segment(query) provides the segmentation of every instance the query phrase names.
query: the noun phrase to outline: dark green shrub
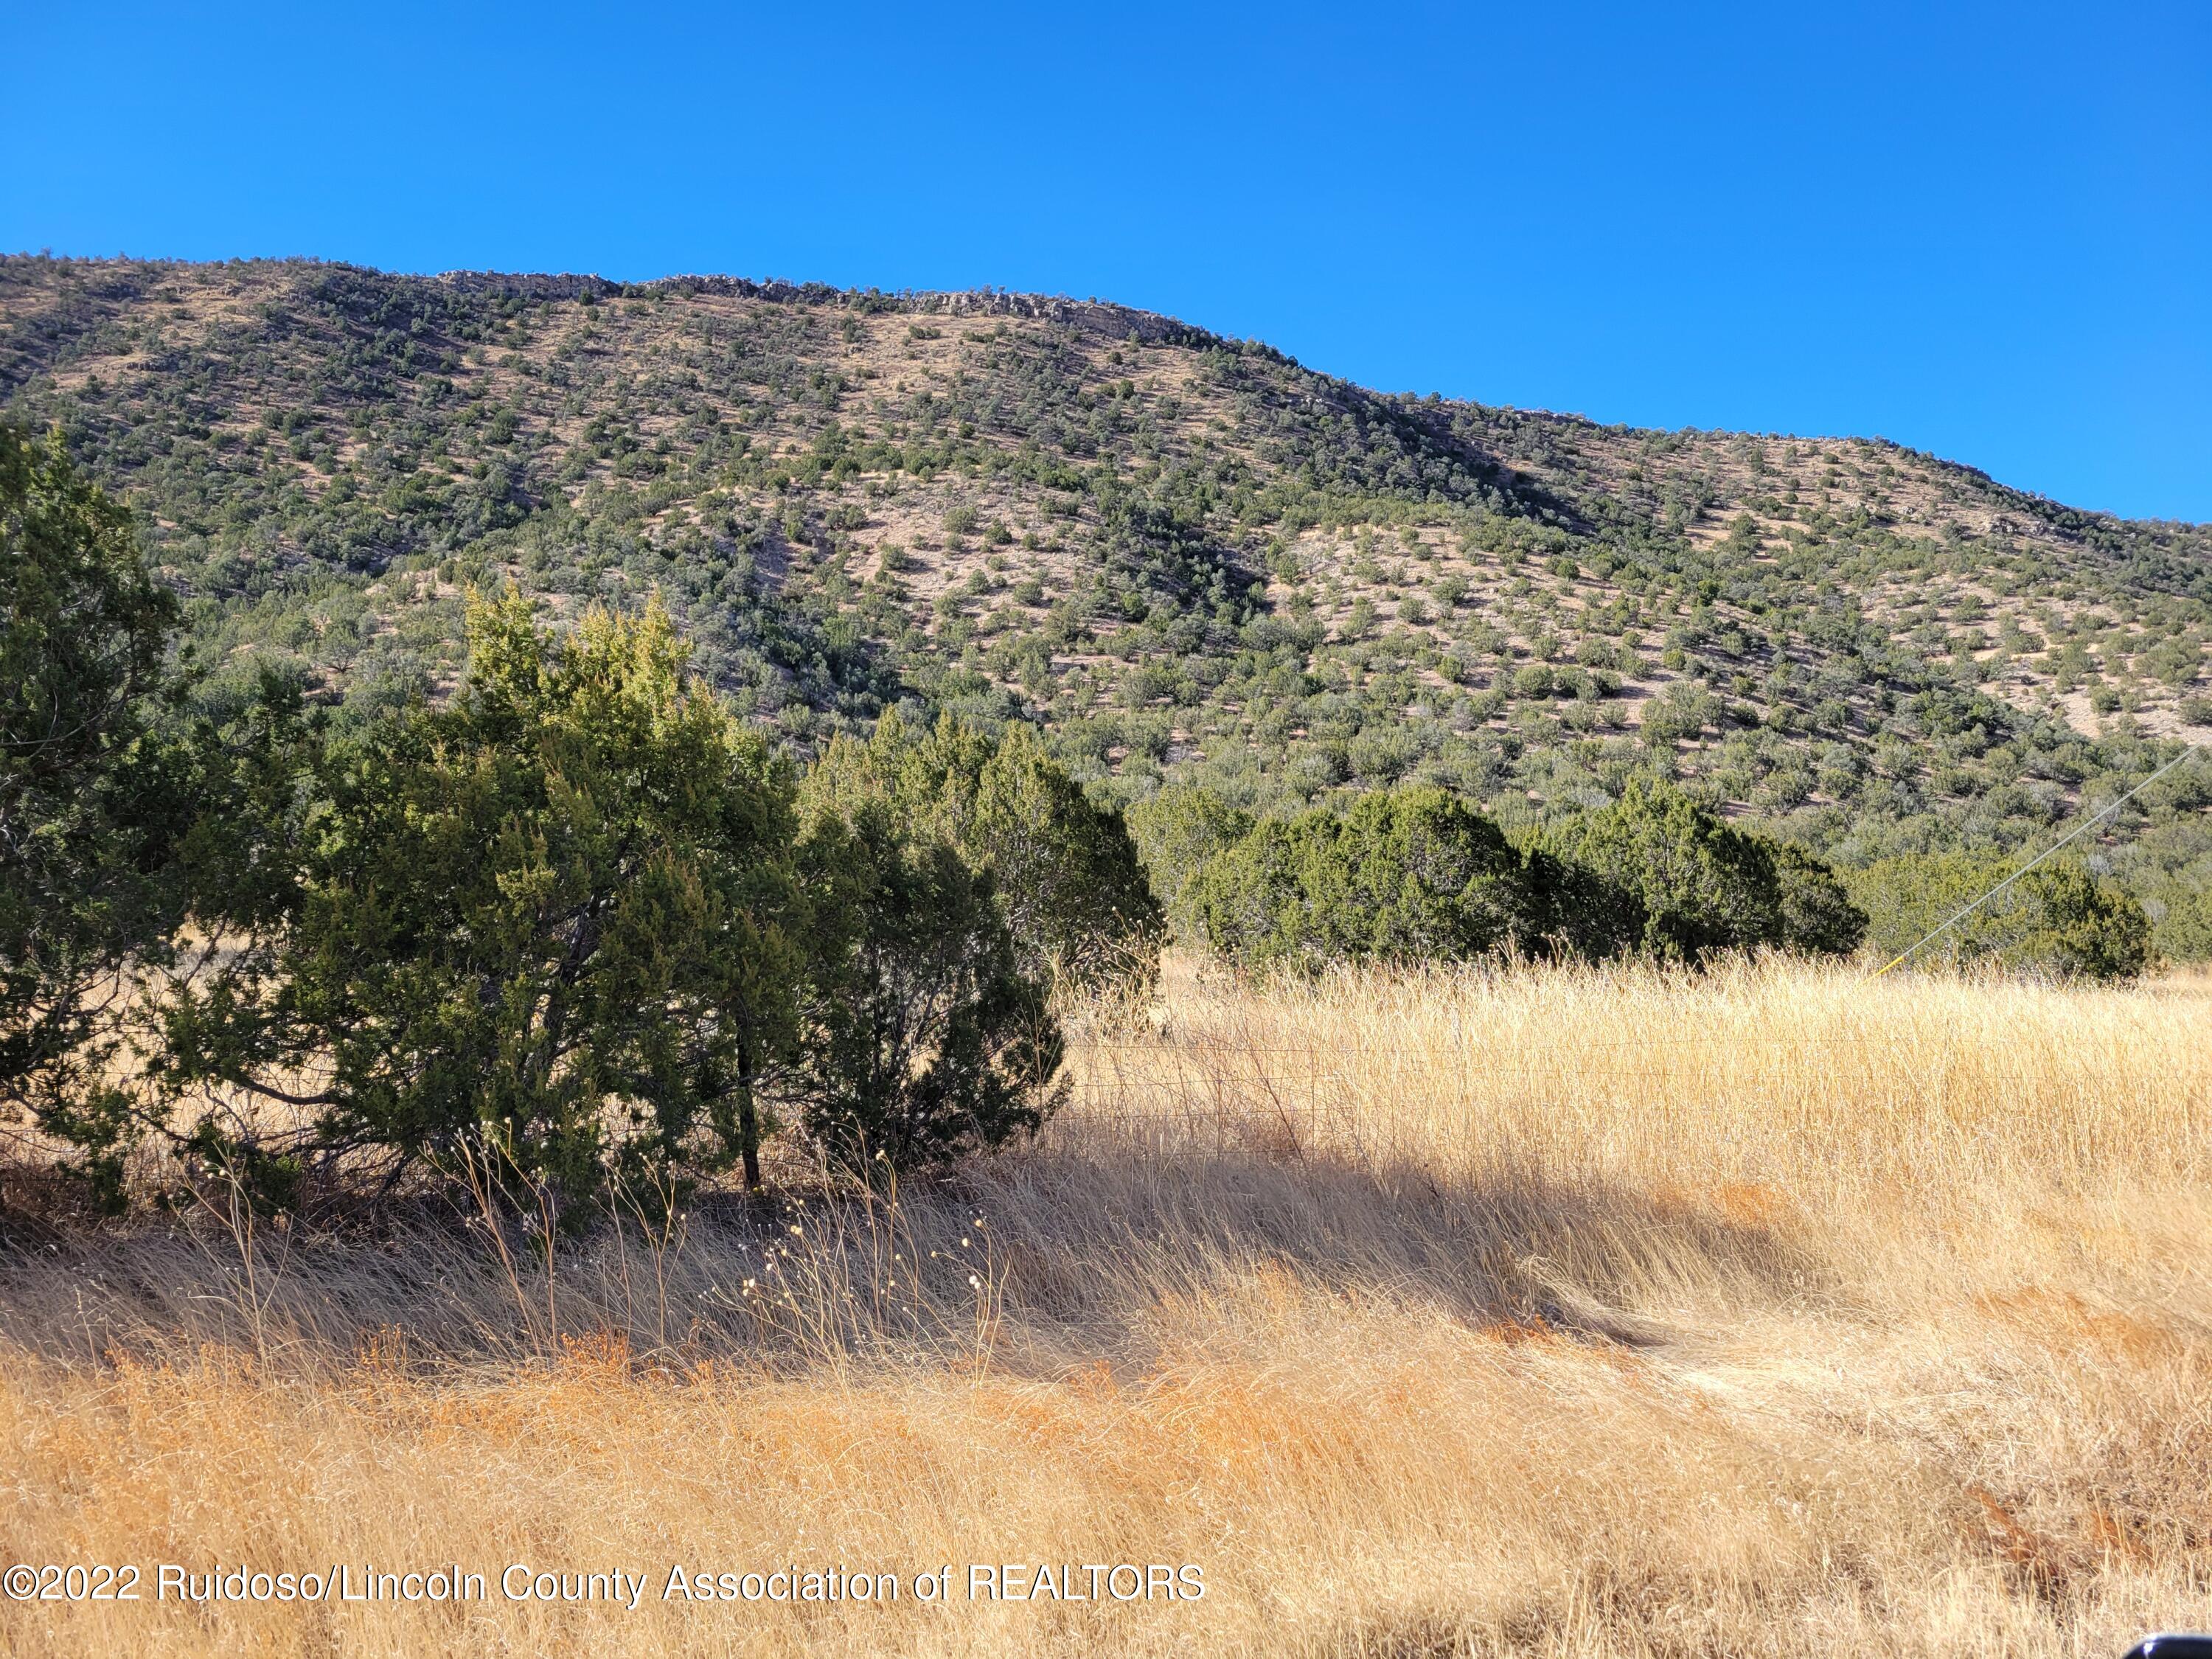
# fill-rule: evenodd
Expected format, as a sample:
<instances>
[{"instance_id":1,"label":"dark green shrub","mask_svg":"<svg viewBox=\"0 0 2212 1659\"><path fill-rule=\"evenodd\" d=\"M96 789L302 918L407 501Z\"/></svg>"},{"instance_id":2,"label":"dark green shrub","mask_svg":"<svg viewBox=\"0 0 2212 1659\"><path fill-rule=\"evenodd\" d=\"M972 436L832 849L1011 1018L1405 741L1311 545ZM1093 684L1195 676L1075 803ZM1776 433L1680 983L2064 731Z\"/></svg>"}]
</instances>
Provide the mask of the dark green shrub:
<instances>
[{"instance_id":1,"label":"dark green shrub","mask_svg":"<svg viewBox=\"0 0 2212 1659\"><path fill-rule=\"evenodd\" d=\"M1543 913L1518 855L1496 826L1441 789L1412 788L1364 794L1342 817L1322 809L1285 821L1264 821L1243 840L1206 862L1190 886L1188 902L1210 948L1250 966L1310 970L1333 961L1376 959L1397 962L1465 959L1540 943Z\"/></svg>"},{"instance_id":2,"label":"dark green shrub","mask_svg":"<svg viewBox=\"0 0 2212 1659\"><path fill-rule=\"evenodd\" d=\"M973 868L951 844L895 826L888 803L868 799L849 818L825 813L811 826L804 857L815 915L800 1057L781 1089L799 1108L805 1129L836 1158L864 1170L879 1158L895 1169L943 1162L1038 1128L1066 1093L1056 1079L1064 1048L1043 979L1025 972L988 872Z\"/></svg>"},{"instance_id":3,"label":"dark green shrub","mask_svg":"<svg viewBox=\"0 0 2212 1659\"><path fill-rule=\"evenodd\" d=\"M1207 789L1190 785L1170 784L1127 809L1123 817L1147 874L1152 891L1178 938L1188 944L1203 944L1203 927L1186 901L1194 880L1206 862L1249 835L1254 824L1250 814L1225 803Z\"/></svg>"},{"instance_id":4,"label":"dark green shrub","mask_svg":"<svg viewBox=\"0 0 2212 1659\"><path fill-rule=\"evenodd\" d=\"M1698 963L1715 951L1784 944L1783 890L1769 842L1737 830L1676 790L1638 784L1607 806L1577 815L1547 830L1540 843L1547 852L1635 896L1643 908L1641 947L1663 960Z\"/></svg>"},{"instance_id":5,"label":"dark green shrub","mask_svg":"<svg viewBox=\"0 0 2212 1659\"><path fill-rule=\"evenodd\" d=\"M1538 919L1537 934L1551 954L1589 962L1607 960L1638 950L1644 938L1646 914L1641 897L1587 866L1559 856L1539 843L1524 849L1524 866Z\"/></svg>"},{"instance_id":6,"label":"dark green shrub","mask_svg":"<svg viewBox=\"0 0 2212 1659\"><path fill-rule=\"evenodd\" d=\"M597 613L566 639L538 629L523 599L472 607L470 678L450 708L414 708L376 723L324 764L320 800L286 825L263 886L275 896L240 945L203 976L170 988L158 1073L178 1111L224 1089L291 1113L289 1127L262 1127L222 1108L204 1109L183 1131L198 1150L263 1172L340 1157L391 1176L423 1158L452 1166L489 1146L499 1174L520 1176L566 1200L632 1175L655 1184L739 1161L757 1182L758 1083L793 1054L806 908L793 863L793 786L760 738L685 673L685 651L658 606L635 622Z\"/></svg>"},{"instance_id":7,"label":"dark green shrub","mask_svg":"<svg viewBox=\"0 0 2212 1659\"><path fill-rule=\"evenodd\" d=\"M1847 956L1858 950L1869 927L1868 915L1853 902L1845 884L1830 866L1790 842L1766 842L1774 863L1779 888L1782 943L1785 947L1814 954Z\"/></svg>"},{"instance_id":8,"label":"dark green shrub","mask_svg":"<svg viewBox=\"0 0 2212 1659\"><path fill-rule=\"evenodd\" d=\"M838 738L807 776L803 788L808 810L851 818L866 801L884 803L902 833L945 841L976 869L990 872L1024 963L1084 983L1129 974L1145 979L1155 971L1164 925L1144 870L1119 813L1092 802L1030 727L1015 723L994 736L945 715L926 732L917 732L895 712L884 716L867 742Z\"/></svg>"},{"instance_id":9,"label":"dark green shrub","mask_svg":"<svg viewBox=\"0 0 2212 1659\"><path fill-rule=\"evenodd\" d=\"M2141 904L2114 884L2094 877L2076 864L2054 861L2028 872L1915 954L1914 963L1994 961L2018 969L2100 980L2126 980L2140 975L2154 959L2150 921ZM1886 960L1906 950L1952 915L2002 882L2020 863L2015 857L1986 852L1899 856L1875 863L1849 876L1851 896L1870 918L1869 938Z\"/></svg>"},{"instance_id":10,"label":"dark green shrub","mask_svg":"<svg viewBox=\"0 0 2212 1659\"><path fill-rule=\"evenodd\" d=\"M2196 963L2212 961L2212 889L2172 889L2165 897L2162 914L2158 920L2154 935L2155 947L2160 955L2178 962Z\"/></svg>"},{"instance_id":11,"label":"dark green shrub","mask_svg":"<svg viewBox=\"0 0 2212 1659\"><path fill-rule=\"evenodd\" d=\"M48 1130L76 1141L104 1133L101 1076L113 1051L112 988L128 958L159 946L182 909L174 859L185 826L179 775L185 762L159 726L173 705L165 659L179 606L142 560L127 514L73 468L58 437L42 444L0 424L0 1111L27 1109Z\"/></svg>"}]
</instances>

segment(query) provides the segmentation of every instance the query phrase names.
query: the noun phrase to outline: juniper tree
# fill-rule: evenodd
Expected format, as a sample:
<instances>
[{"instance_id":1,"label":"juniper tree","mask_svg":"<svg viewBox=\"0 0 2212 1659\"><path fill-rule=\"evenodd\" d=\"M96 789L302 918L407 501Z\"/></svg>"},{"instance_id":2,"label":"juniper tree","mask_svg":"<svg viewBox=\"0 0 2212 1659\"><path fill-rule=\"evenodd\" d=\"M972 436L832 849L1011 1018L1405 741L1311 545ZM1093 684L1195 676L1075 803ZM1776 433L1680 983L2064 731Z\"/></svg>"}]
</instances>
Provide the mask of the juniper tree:
<instances>
[{"instance_id":1,"label":"juniper tree","mask_svg":"<svg viewBox=\"0 0 2212 1659\"><path fill-rule=\"evenodd\" d=\"M173 854L186 823L178 778L185 763L156 729L177 689L167 660L179 606L142 559L127 513L74 469L58 434L41 441L0 424L0 1107L30 1111L43 1127L70 1139L88 1139L114 1109L100 1079L116 1045L111 1015L125 995L125 970L134 953L158 946L182 906Z\"/></svg>"},{"instance_id":2,"label":"juniper tree","mask_svg":"<svg viewBox=\"0 0 2212 1659\"><path fill-rule=\"evenodd\" d=\"M787 767L686 668L686 650L658 605L636 619L595 611L568 635L542 629L513 594L471 607L469 675L447 708L416 705L378 722L327 756L316 804L289 834L291 897L213 972L171 988L160 1072L175 1103L203 1103L191 1128L201 1146L268 1174L343 1157L393 1178L419 1160L455 1158L478 1139L496 1147L499 1165L571 1199L611 1177L673 1178L736 1163L757 1183L761 1080L793 1050L806 905L793 861L793 790Z\"/></svg>"}]
</instances>

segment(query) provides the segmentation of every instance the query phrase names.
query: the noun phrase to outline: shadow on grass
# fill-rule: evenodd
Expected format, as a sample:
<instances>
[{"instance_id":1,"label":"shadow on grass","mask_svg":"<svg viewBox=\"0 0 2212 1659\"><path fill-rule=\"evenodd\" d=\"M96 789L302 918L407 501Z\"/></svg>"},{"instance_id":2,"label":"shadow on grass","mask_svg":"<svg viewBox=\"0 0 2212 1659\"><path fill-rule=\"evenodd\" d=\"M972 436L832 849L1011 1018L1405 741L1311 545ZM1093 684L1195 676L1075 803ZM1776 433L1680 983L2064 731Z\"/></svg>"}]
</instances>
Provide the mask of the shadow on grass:
<instances>
[{"instance_id":1,"label":"shadow on grass","mask_svg":"<svg viewBox=\"0 0 2212 1659\"><path fill-rule=\"evenodd\" d=\"M765 1199L708 1196L666 1231L606 1220L552 1249L521 1219L494 1227L443 1200L416 1200L375 1230L321 1231L267 1218L231 1226L210 1215L132 1226L9 1228L0 1250L0 1344L71 1366L189 1354L210 1345L251 1354L272 1370L348 1368L363 1358L437 1369L565 1359L584 1343L675 1374L705 1362L763 1367L951 1361L1042 1376L1103 1358L1117 1367L1146 1365L1169 1311L1183 1332L1216 1322L1225 1342L1252 1309L1325 1317L1331 1304L1413 1309L1479 1328L1545 1328L1572 1340L1635 1346L1656 1340L1662 1328L1642 1312L1721 1297L1771 1302L1833 1287L1831 1270L1765 1218L1584 1181L1569 1185L1519 1176L1453 1185L1419 1171L1237 1146L1173 1154L1091 1146L1005 1156L938 1184L908 1183L894 1200L824 1184Z\"/></svg>"}]
</instances>

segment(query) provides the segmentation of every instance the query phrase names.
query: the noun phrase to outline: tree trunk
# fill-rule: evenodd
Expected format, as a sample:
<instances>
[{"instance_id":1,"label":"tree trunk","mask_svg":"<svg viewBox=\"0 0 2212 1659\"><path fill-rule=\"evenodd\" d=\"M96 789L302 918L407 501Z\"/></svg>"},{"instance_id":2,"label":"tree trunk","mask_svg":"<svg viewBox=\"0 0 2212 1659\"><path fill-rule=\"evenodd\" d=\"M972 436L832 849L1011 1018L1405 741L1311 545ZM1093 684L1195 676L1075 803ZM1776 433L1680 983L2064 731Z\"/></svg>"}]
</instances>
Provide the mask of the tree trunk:
<instances>
[{"instance_id":1,"label":"tree trunk","mask_svg":"<svg viewBox=\"0 0 2212 1659\"><path fill-rule=\"evenodd\" d=\"M738 1110L744 1181L747 1192L757 1192L762 1185L759 1160L759 1131L750 1044L740 1042L738 1051Z\"/></svg>"}]
</instances>

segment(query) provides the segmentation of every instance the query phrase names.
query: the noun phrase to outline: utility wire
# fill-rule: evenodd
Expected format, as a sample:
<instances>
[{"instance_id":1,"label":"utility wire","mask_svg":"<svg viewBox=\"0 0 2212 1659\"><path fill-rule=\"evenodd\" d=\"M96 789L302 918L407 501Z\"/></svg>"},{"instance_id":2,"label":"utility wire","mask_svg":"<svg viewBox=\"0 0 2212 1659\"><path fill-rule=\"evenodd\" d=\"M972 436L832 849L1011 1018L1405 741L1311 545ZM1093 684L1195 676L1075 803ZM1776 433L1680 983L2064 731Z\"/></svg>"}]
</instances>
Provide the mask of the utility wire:
<instances>
[{"instance_id":1,"label":"utility wire","mask_svg":"<svg viewBox=\"0 0 2212 1659\"><path fill-rule=\"evenodd\" d=\"M2185 746L2180 753L2051 845L2045 851L1944 921L1901 953L1869 975L1877 979L1901 964L1933 940L2075 840L2150 785L2200 750L2196 744Z\"/></svg>"}]
</instances>

